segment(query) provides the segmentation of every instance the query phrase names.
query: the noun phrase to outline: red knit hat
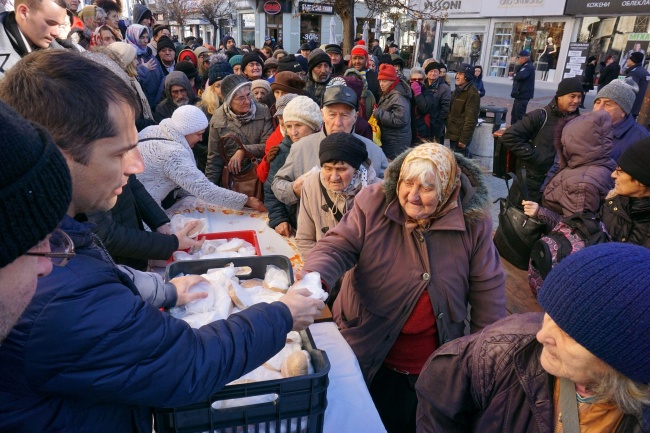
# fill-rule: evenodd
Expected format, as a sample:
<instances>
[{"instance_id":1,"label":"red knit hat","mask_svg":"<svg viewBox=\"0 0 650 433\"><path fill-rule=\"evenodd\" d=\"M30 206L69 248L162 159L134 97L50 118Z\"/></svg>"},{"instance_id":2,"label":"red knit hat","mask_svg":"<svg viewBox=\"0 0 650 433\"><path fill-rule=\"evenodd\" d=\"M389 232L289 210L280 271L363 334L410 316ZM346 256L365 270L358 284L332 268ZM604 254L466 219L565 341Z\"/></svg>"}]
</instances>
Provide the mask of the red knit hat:
<instances>
[{"instance_id":1,"label":"red knit hat","mask_svg":"<svg viewBox=\"0 0 650 433\"><path fill-rule=\"evenodd\" d=\"M378 80L384 80L397 81L398 77L395 69L392 65L388 64L384 64L380 65L378 76Z\"/></svg>"}]
</instances>

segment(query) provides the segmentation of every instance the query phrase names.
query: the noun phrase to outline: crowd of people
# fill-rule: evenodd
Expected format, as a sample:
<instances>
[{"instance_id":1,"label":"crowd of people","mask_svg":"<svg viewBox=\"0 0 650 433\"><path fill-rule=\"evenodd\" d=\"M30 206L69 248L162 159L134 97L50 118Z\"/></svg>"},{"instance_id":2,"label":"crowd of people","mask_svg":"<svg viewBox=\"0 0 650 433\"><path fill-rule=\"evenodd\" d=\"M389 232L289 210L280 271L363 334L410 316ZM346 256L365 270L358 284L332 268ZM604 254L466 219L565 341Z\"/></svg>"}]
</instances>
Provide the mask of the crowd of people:
<instances>
[{"instance_id":1,"label":"crowd of people","mask_svg":"<svg viewBox=\"0 0 650 433\"><path fill-rule=\"evenodd\" d=\"M552 229L562 218L585 210L599 215L614 242L591 246L564 259L546 278L538 299L546 314L506 315L506 275L496 247L485 174L472 158L470 147L484 91L481 66L458 64L452 86L444 64L431 58L407 72L395 43L384 54L377 41L357 42L348 54L336 43L316 48L306 43L293 55L268 38L259 50L226 36L217 48L194 37L178 42L144 5L135 5L133 25L120 23L121 3L103 0L79 9L74 0L15 0L15 11L0 14L0 46L9 53L0 71L0 221L6 226L0 247L0 431L152 431L151 407L176 407L204 400L228 383L265 362L282 348L288 331L306 329L326 305L304 290L291 290L277 302L258 305L195 330L159 309L187 304L208 294L189 290L203 278L189 275L166 281L150 270L152 260L167 260L175 250L202 246L190 233L195 222L171 233L169 207L187 195L224 208L268 211L268 225L282 236L294 236L306 264L296 277L319 271L337 327L356 355L368 389L388 432L494 431L531 432L646 432L650 424L650 350L646 337L650 304L650 134L636 122L638 95L646 90L633 78L641 74L631 63L627 81L615 80L600 87L592 113L578 113L586 90L582 78L562 79L551 102L542 109L526 112L533 90L528 52L521 51L513 85L513 120L501 140L517 159L516 173L527 172L511 188L508 200ZM247 173L247 184L236 184Z\"/></svg>"}]
</instances>

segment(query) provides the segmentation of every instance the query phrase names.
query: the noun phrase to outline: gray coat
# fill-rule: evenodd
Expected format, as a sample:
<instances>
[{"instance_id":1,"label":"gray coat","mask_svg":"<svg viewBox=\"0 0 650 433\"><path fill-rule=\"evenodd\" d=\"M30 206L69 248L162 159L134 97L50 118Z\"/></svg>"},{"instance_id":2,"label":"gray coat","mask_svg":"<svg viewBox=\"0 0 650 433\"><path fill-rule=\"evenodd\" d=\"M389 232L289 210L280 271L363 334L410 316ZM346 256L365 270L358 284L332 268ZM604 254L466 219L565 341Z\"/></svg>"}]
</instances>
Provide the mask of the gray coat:
<instances>
[{"instance_id":1,"label":"gray coat","mask_svg":"<svg viewBox=\"0 0 650 433\"><path fill-rule=\"evenodd\" d=\"M394 159L410 145L412 140L411 121L411 107L410 103L411 95L411 90L406 83L400 80L393 90L380 98L378 105L375 109L373 114L376 119L381 131L381 136L382 148L388 159Z\"/></svg>"},{"instance_id":2,"label":"gray coat","mask_svg":"<svg viewBox=\"0 0 650 433\"><path fill-rule=\"evenodd\" d=\"M225 104L218 108L210 121L206 175L209 180L220 186L222 171L225 164L218 150L218 145L221 137L231 133L238 136L245 148L257 158L263 157L264 153L265 143L273 131L272 121L270 111L266 106L253 101L256 106L256 113L253 119L247 123L239 125L230 119L225 112ZM226 145L226 154L231 158L238 149L237 144ZM245 158L242 162L242 170L252 163L249 158Z\"/></svg>"}]
</instances>

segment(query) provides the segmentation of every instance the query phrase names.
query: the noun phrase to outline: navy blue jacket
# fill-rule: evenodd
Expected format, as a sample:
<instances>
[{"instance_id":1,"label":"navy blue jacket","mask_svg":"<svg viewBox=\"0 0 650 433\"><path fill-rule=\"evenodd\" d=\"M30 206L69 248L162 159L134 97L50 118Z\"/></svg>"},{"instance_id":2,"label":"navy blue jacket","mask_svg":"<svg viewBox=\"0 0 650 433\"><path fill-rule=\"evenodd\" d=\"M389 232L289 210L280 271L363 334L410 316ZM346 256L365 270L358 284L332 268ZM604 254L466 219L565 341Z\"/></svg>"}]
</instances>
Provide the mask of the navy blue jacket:
<instances>
[{"instance_id":1,"label":"navy blue jacket","mask_svg":"<svg viewBox=\"0 0 650 433\"><path fill-rule=\"evenodd\" d=\"M480 97L482 98L486 94L483 82L483 77L482 73L479 77L475 77L472 81L473 84L479 92Z\"/></svg>"},{"instance_id":2,"label":"navy blue jacket","mask_svg":"<svg viewBox=\"0 0 650 433\"><path fill-rule=\"evenodd\" d=\"M616 162L623 152L633 144L650 136L648 130L635 121L632 115L628 114L623 120L613 126L614 139L613 140L613 148L610 155Z\"/></svg>"},{"instance_id":3,"label":"navy blue jacket","mask_svg":"<svg viewBox=\"0 0 650 433\"><path fill-rule=\"evenodd\" d=\"M431 112L431 133L432 137L440 137L444 135L446 121L450 111L451 89L449 85L445 82L444 78L439 78L429 87L433 94L433 104Z\"/></svg>"},{"instance_id":4,"label":"navy blue jacket","mask_svg":"<svg viewBox=\"0 0 650 433\"><path fill-rule=\"evenodd\" d=\"M533 64L529 59L522 65L516 67L514 76L513 77L513 86L511 94L511 97L515 99L524 99L528 100L533 98L534 96L535 69Z\"/></svg>"},{"instance_id":5,"label":"navy blue jacket","mask_svg":"<svg viewBox=\"0 0 650 433\"><path fill-rule=\"evenodd\" d=\"M625 70L625 75L632 78L639 87L632 109L631 114L636 117L639 114L642 103L645 96L648 85L648 77L650 74L641 64L637 64L630 67Z\"/></svg>"},{"instance_id":6,"label":"navy blue jacket","mask_svg":"<svg viewBox=\"0 0 650 433\"><path fill-rule=\"evenodd\" d=\"M275 158L271 161L269 171L266 182L264 184L264 203L268 210L269 220L269 227L274 228L284 222L288 222L295 230L297 227L297 204L287 205L282 202L275 196L271 187L276 174L279 169L283 167L291 149L292 141L289 136L285 136L279 146L279 150Z\"/></svg>"},{"instance_id":7,"label":"navy blue jacket","mask_svg":"<svg viewBox=\"0 0 650 433\"><path fill-rule=\"evenodd\" d=\"M44 432L81 431L106 432L152 432L151 407L174 407L204 400L228 383L263 363L284 346L287 332L291 330L292 320L289 309L282 303L260 304L232 316L226 321L214 322L197 330L144 302L130 279L116 267L104 260L100 250L91 243L92 235L87 227L66 216L61 227L74 237L77 254L65 267L55 267L50 275L40 279L33 300L0 348L0 431Z\"/></svg>"}]
</instances>

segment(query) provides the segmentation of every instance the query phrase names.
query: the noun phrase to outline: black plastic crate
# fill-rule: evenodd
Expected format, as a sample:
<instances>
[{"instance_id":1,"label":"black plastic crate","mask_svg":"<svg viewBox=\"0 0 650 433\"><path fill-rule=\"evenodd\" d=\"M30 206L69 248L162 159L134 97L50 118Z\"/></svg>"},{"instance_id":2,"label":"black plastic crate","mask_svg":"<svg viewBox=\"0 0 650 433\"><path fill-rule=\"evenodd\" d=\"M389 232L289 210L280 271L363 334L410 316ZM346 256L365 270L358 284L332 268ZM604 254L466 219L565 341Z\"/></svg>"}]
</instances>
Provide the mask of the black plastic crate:
<instances>
[{"instance_id":1,"label":"black plastic crate","mask_svg":"<svg viewBox=\"0 0 650 433\"><path fill-rule=\"evenodd\" d=\"M174 432L179 433L209 432L224 433L288 433L292 432L311 433L319 433L323 431L324 415L327 404L326 397L330 364L325 352L317 349L308 329L300 333L304 349L310 353L314 374L276 380L228 386L213 395L206 401L178 408L162 408L154 410L155 430L160 433ZM261 256L224 259L217 259L175 262L167 266L165 277L169 280L180 273L191 274L202 274L211 268L222 267L229 263L239 266L250 266L252 270L250 278L263 278L267 265L274 265L288 272L291 282L293 277L290 261L285 256ZM212 404L219 401L269 394L274 396L273 401L263 403L224 409L213 409Z\"/></svg>"}]
</instances>

